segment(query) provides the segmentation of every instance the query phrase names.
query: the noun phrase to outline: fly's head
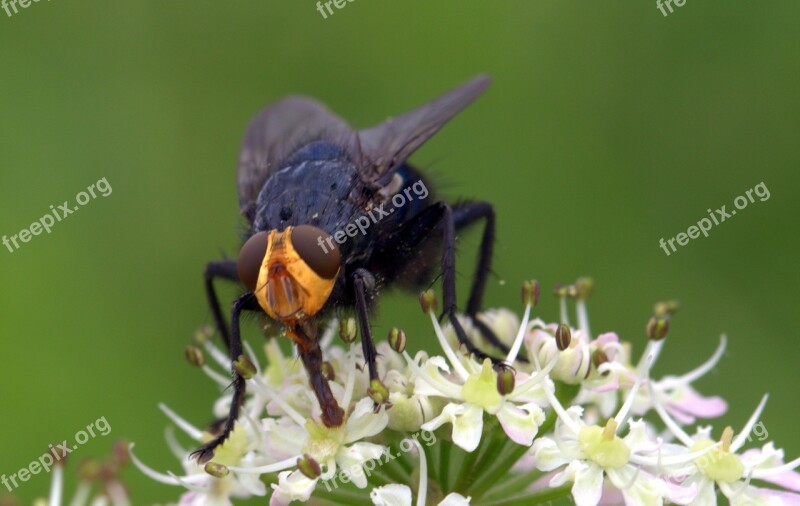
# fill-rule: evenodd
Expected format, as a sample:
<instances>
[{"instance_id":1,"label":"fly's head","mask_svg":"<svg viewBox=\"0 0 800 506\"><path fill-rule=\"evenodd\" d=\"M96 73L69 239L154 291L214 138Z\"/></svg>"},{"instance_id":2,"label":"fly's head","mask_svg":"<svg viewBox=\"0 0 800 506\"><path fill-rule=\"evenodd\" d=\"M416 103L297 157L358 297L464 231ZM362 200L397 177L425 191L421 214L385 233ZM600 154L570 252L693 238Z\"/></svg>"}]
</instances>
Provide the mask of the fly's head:
<instances>
[{"instance_id":1,"label":"fly's head","mask_svg":"<svg viewBox=\"0 0 800 506\"><path fill-rule=\"evenodd\" d=\"M238 275L242 283L256 295L259 304L271 318L291 327L318 313L326 303L334 287L341 265L341 255L337 245L325 231L310 225L299 225L282 231L274 230L258 232L248 239L242 248L237 263Z\"/></svg>"}]
</instances>

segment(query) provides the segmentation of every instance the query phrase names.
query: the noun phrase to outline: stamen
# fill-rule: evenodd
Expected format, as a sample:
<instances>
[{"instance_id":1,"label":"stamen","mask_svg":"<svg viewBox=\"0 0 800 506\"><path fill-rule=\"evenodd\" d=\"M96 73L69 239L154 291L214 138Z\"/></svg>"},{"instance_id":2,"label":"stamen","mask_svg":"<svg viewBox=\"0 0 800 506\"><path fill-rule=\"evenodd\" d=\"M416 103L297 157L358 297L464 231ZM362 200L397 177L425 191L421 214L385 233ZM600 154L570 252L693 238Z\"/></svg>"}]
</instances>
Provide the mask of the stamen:
<instances>
[{"instance_id":1,"label":"stamen","mask_svg":"<svg viewBox=\"0 0 800 506\"><path fill-rule=\"evenodd\" d=\"M445 396L455 399L461 399L461 388L449 382L443 385L433 382L420 368L414 359L411 358L407 351L403 351L403 355L408 365L412 370L414 372L415 376L421 378L426 383L434 389L440 392Z\"/></svg>"},{"instance_id":2,"label":"stamen","mask_svg":"<svg viewBox=\"0 0 800 506\"><path fill-rule=\"evenodd\" d=\"M800 456L790 462L782 465L770 468L766 468L752 469L752 476L756 479L762 479L778 475L792 471L800 465Z\"/></svg>"},{"instance_id":3,"label":"stamen","mask_svg":"<svg viewBox=\"0 0 800 506\"><path fill-rule=\"evenodd\" d=\"M91 487L91 483L85 480L81 480L70 503L70 506L84 506L89 503L90 496L92 485Z\"/></svg>"},{"instance_id":4,"label":"stamen","mask_svg":"<svg viewBox=\"0 0 800 506\"><path fill-rule=\"evenodd\" d=\"M721 358L726 348L727 343L727 339L725 335L720 336L720 343L712 356L704 363L695 369L679 377L678 382L682 384L690 384L703 376L715 367Z\"/></svg>"},{"instance_id":5,"label":"stamen","mask_svg":"<svg viewBox=\"0 0 800 506\"><path fill-rule=\"evenodd\" d=\"M668 413L660 401L659 394L655 390L651 382L648 386L650 397L654 407L662 420L667 427L685 446L690 447L694 444L694 441Z\"/></svg>"},{"instance_id":6,"label":"stamen","mask_svg":"<svg viewBox=\"0 0 800 506\"><path fill-rule=\"evenodd\" d=\"M204 365L201 369L204 373L221 386L225 388L229 386L231 382L230 378L223 375L210 368L208 365Z\"/></svg>"},{"instance_id":7,"label":"stamen","mask_svg":"<svg viewBox=\"0 0 800 506\"><path fill-rule=\"evenodd\" d=\"M732 443L731 446L731 451L736 452L743 446L754 426L760 417L765 407L765 405L769 397L769 394L765 394L758 406L740 433Z\"/></svg>"},{"instance_id":8,"label":"stamen","mask_svg":"<svg viewBox=\"0 0 800 506\"><path fill-rule=\"evenodd\" d=\"M223 368L227 370L230 368L231 360L227 355L218 348L210 341L206 341L203 345L205 349L214 360Z\"/></svg>"},{"instance_id":9,"label":"stamen","mask_svg":"<svg viewBox=\"0 0 800 506\"><path fill-rule=\"evenodd\" d=\"M274 400L283 410L289 416L300 426L305 426L306 419L301 415L278 394L265 384L259 376L256 376L249 381L254 385L256 389L262 392L262 395L266 397L270 400Z\"/></svg>"},{"instance_id":10,"label":"stamen","mask_svg":"<svg viewBox=\"0 0 800 506\"><path fill-rule=\"evenodd\" d=\"M354 388L356 372L354 344L351 343L350 349L348 355L348 367L349 373L347 379L342 405L346 411L347 410L352 399Z\"/></svg>"},{"instance_id":11,"label":"stamen","mask_svg":"<svg viewBox=\"0 0 800 506\"><path fill-rule=\"evenodd\" d=\"M426 502L428 474L427 469L427 462L424 450L421 445L416 439L411 439L417 448L420 456L420 479L417 497L417 506L425 506Z\"/></svg>"},{"instance_id":12,"label":"stamen","mask_svg":"<svg viewBox=\"0 0 800 506\"><path fill-rule=\"evenodd\" d=\"M61 506L63 491L63 465L55 465L52 471L52 478L48 506Z\"/></svg>"},{"instance_id":13,"label":"stamen","mask_svg":"<svg viewBox=\"0 0 800 506\"><path fill-rule=\"evenodd\" d=\"M248 357L256 369L256 374L261 374L261 367L257 358L257 356L251 346L248 342L244 341L243 345L247 353Z\"/></svg>"},{"instance_id":14,"label":"stamen","mask_svg":"<svg viewBox=\"0 0 800 506\"><path fill-rule=\"evenodd\" d=\"M159 407L172 421L188 435L192 438L198 441L202 440L203 431L202 431L178 415L163 403L159 403Z\"/></svg>"},{"instance_id":15,"label":"stamen","mask_svg":"<svg viewBox=\"0 0 800 506\"><path fill-rule=\"evenodd\" d=\"M512 346L506 358L506 363L512 364L516 360L526 334L532 305L530 303L526 305L522 321Z\"/></svg>"},{"instance_id":16,"label":"stamen","mask_svg":"<svg viewBox=\"0 0 800 506\"><path fill-rule=\"evenodd\" d=\"M556 357L550 361L545 368L541 370L516 387L512 395L513 397L517 397L531 390L540 383L542 379L546 377L549 372L555 367L558 361L558 357Z\"/></svg>"},{"instance_id":17,"label":"stamen","mask_svg":"<svg viewBox=\"0 0 800 506\"><path fill-rule=\"evenodd\" d=\"M228 466L228 469L234 472L249 474L266 474L279 472L296 466L298 459L303 458L302 453L289 458L275 463L262 466L252 467L242 467Z\"/></svg>"},{"instance_id":18,"label":"stamen","mask_svg":"<svg viewBox=\"0 0 800 506\"><path fill-rule=\"evenodd\" d=\"M338 319L334 317L335 318L331 318L327 327L323 333L320 339L320 347L324 350L328 349L331 344L336 332L338 328Z\"/></svg>"},{"instance_id":19,"label":"stamen","mask_svg":"<svg viewBox=\"0 0 800 506\"><path fill-rule=\"evenodd\" d=\"M461 363L456 354L448 342L435 315L432 310L429 314L434 327L435 332L439 341L440 345L451 364L454 370L463 382L469 377L469 374Z\"/></svg>"},{"instance_id":20,"label":"stamen","mask_svg":"<svg viewBox=\"0 0 800 506\"><path fill-rule=\"evenodd\" d=\"M649 371L654 360L653 355L649 355L638 368L637 373L637 379L623 405L615 418L616 421L619 427L623 425L629 413L639 389L643 380L647 380L649 375Z\"/></svg>"},{"instance_id":21,"label":"stamen","mask_svg":"<svg viewBox=\"0 0 800 506\"><path fill-rule=\"evenodd\" d=\"M555 384L549 379L545 382L544 391L548 401L560 420L572 430L576 434L580 432L581 428L569 415L558 400L553 393L555 389ZM538 359L536 359L538 363Z\"/></svg>"},{"instance_id":22,"label":"stamen","mask_svg":"<svg viewBox=\"0 0 800 506\"><path fill-rule=\"evenodd\" d=\"M579 327L586 335L588 339L591 339L591 331L590 333L588 314L585 301L581 299L577 299L576 305L578 320Z\"/></svg>"},{"instance_id":23,"label":"stamen","mask_svg":"<svg viewBox=\"0 0 800 506\"><path fill-rule=\"evenodd\" d=\"M172 476L160 473L146 465L137 458L133 452L134 444L129 445L129 454L134 465L143 473L152 479L160 483L177 486L181 485L180 483L173 474Z\"/></svg>"},{"instance_id":24,"label":"stamen","mask_svg":"<svg viewBox=\"0 0 800 506\"><path fill-rule=\"evenodd\" d=\"M687 463L695 460L720 447L722 443L718 442L701 450L684 454L678 455L661 456L659 451L659 457L647 457L640 455L631 455L630 461L639 465L656 467L660 465L667 466L673 466Z\"/></svg>"},{"instance_id":25,"label":"stamen","mask_svg":"<svg viewBox=\"0 0 800 506\"><path fill-rule=\"evenodd\" d=\"M165 429L165 438L168 447L176 458L183 461L188 453L186 449L181 446L177 439L175 435L174 426L168 425Z\"/></svg>"}]
</instances>

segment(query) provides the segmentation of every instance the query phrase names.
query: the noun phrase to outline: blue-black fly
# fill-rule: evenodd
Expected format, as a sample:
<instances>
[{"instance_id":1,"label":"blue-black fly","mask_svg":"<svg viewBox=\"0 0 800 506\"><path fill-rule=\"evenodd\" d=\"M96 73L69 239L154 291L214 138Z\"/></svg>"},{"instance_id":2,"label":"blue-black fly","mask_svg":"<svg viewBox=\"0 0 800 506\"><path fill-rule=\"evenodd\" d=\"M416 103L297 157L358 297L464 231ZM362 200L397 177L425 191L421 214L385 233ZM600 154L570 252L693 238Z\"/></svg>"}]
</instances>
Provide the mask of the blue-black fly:
<instances>
[{"instance_id":1,"label":"blue-black fly","mask_svg":"<svg viewBox=\"0 0 800 506\"><path fill-rule=\"evenodd\" d=\"M344 414L332 394L322 369L323 359L318 340L318 320L344 308L354 308L359 325L363 350L371 381L379 381L375 350L368 318L379 287L398 286L416 290L429 285L440 267L443 285L443 316L449 319L459 339L469 352L486 357L467 337L456 316L455 261L456 230L482 220L484 225L478 263L466 312L491 342L503 349L490 330L475 317L479 310L491 264L495 219L492 205L486 202L471 202L452 205L437 199L426 176L406 159L489 86L490 78L478 77L421 107L373 127L356 131L317 101L295 96L272 104L257 114L246 130L239 157L237 178L240 209L250 228L237 261L213 261L205 269L206 290L214 319L235 363L242 354L239 318L244 311L259 312L281 324L296 344L321 408L321 421L330 428L343 424ZM194 454L200 462L207 462L232 430L245 396L245 381L234 367L234 394L228 417L220 426L219 435ZM233 302L229 332L213 284L215 277L241 282L248 291ZM365 225L365 215L370 225L353 234L353 225ZM398 195L406 196L397 207Z\"/></svg>"}]
</instances>

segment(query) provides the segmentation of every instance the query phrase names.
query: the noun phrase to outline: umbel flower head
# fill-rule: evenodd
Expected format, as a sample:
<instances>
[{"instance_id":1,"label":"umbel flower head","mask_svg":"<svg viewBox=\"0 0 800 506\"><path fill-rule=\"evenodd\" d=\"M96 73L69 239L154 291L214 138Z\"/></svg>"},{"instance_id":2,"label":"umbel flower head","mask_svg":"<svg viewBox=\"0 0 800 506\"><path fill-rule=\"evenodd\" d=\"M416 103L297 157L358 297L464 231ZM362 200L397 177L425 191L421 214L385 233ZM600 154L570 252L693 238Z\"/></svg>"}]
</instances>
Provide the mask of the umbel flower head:
<instances>
[{"instance_id":1,"label":"umbel flower head","mask_svg":"<svg viewBox=\"0 0 800 506\"><path fill-rule=\"evenodd\" d=\"M320 340L326 361L322 369L346 418L342 426L331 428L322 423L320 406L295 355L282 351L276 339L264 344L267 361L263 367L252 349L247 347L248 395L233 434L206 465L196 464L170 427L166 441L183 468L180 472L156 471L131 454L134 465L156 481L184 489L176 505L229 505L239 498L268 497L271 506L300 502L389 505L542 504L567 496L580 506L603 504L650 505L668 504L715 505L720 494L736 505L800 505L800 459L784 462L784 453L768 441L759 449L742 450L760 426L767 396L737 434L730 427L690 426L722 415L728 407L723 398L702 396L691 384L718 365L727 344L724 335L713 357L685 374L652 379L651 370L666 342L675 303L660 303L642 335L628 344L612 332L591 334L586 302L593 285L586 277L555 289L562 310L556 323L531 317L539 295L538 282L526 282L523 287L524 310L521 319L505 308L480 314L480 327L466 317L460 320L469 338L498 359L476 357L462 350L450 326L439 326L432 291L420 297L436 338L437 347L411 353L406 350L407 335L393 327L386 342L378 343L380 380L370 380L360 347L352 343L352 331L344 344L333 338L339 323L332 320ZM221 397L214 405L214 415L222 418L230 404L229 378L218 370L229 370L230 360L206 336L187 349L187 359L221 387ZM202 430L162 405L165 414L196 446L215 438L216 427ZM490 328L504 348L494 348L479 329ZM574 303L577 325L571 324L569 308ZM634 361L632 348L644 348ZM352 326L345 319L341 327L346 330Z\"/></svg>"}]
</instances>

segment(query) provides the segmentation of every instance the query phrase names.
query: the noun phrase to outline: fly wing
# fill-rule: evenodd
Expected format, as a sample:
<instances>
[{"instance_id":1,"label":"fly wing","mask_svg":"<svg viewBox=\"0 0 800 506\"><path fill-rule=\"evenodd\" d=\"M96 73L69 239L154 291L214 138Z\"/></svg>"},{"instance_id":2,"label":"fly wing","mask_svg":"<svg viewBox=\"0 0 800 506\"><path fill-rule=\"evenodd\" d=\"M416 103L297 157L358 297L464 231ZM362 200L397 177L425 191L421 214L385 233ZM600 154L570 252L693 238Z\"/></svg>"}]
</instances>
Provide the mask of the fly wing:
<instances>
[{"instance_id":1,"label":"fly wing","mask_svg":"<svg viewBox=\"0 0 800 506\"><path fill-rule=\"evenodd\" d=\"M241 213L246 217L250 218L257 197L267 179L281 168L281 162L304 142L315 140L327 140L340 145L355 136L347 123L318 102L304 97L289 97L264 108L256 115L246 129L239 155L237 174L237 185Z\"/></svg>"},{"instance_id":2,"label":"fly wing","mask_svg":"<svg viewBox=\"0 0 800 506\"><path fill-rule=\"evenodd\" d=\"M432 101L416 109L371 128L359 131L357 139L364 163L370 165L371 175L377 177L403 164L409 156L430 138L446 123L484 92L491 82L489 76L478 76Z\"/></svg>"}]
</instances>

